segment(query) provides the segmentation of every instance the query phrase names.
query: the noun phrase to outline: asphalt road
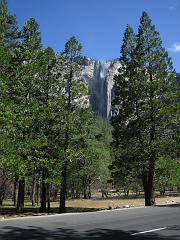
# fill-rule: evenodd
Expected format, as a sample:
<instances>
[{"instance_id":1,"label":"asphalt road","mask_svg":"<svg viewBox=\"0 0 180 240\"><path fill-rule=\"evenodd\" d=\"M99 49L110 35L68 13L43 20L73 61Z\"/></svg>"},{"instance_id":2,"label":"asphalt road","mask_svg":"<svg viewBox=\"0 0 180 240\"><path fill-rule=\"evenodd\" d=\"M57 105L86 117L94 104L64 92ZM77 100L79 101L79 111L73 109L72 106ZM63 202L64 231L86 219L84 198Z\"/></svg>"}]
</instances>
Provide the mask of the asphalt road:
<instances>
[{"instance_id":1,"label":"asphalt road","mask_svg":"<svg viewBox=\"0 0 180 240\"><path fill-rule=\"evenodd\" d=\"M180 239L180 205L171 205L173 206L135 208L119 210L113 210L89 213L66 214L36 217L28 217L9 220L0 220L0 239L5 240L45 240L55 240L61 239L72 240L79 240L81 239L90 240L94 239L99 240L131 240L136 239L147 240L175 240Z\"/></svg>"}]
</instances>

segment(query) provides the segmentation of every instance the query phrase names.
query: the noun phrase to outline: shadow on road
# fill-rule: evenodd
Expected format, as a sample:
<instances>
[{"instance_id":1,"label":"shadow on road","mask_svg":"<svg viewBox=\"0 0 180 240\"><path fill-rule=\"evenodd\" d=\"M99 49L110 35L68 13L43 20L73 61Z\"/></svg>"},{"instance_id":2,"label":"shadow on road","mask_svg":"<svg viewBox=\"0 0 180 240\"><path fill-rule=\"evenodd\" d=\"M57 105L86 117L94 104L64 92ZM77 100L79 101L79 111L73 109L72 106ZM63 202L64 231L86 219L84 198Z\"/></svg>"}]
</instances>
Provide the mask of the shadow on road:
<instances>
[{"instance_id":1,"label":"shadow on road","mask_svg":"<svg viewBox=\"0 0 180 240\"><path fill-rule=\"evenodd\" d=\"M169 237L161 236L157 234L153 234L146 236L131 236L131 233L129 233L118 230L98 229L96 229L88 231L82 233L74 230L72 229L65 229L57 228L53 230L48 230L43 228L35 227L30 227L27 229L20 228L16 227L12 227L8 226L9 227L4 227L0 233L0 239L3 240L56 240L60 239L71 240L82 240L80 239L89 240L94 240L92 239L101 240L176 240L180 239L180 236L174 236L176 235ZM135 231L133 232L132 230L132 233L135 233Z\"/></svg>"},{"instance_id":2,"label":"shadow on road","mask_svg":"<svg viewBox=\"0 0 180 240\"><path fill-rule=\"evenodd\" d=\"M101 208L90 208L74 207L67 207L66 209L67 213L85 212L94 212L99 211L104 209ZM12 216L16 214L16 209L14 206L13 208L3 207L4 208L0 208L0 215L5 215ZM34 215L41 214L39 210L39 208L25 207L24 210L23 215ZM59 213L59 208L55 207L51 207L50 211L48 212L47 210L47 213L51 214L55 213ZM20 213L19 215L21 215Z\"/></svg>"}]
</instances>

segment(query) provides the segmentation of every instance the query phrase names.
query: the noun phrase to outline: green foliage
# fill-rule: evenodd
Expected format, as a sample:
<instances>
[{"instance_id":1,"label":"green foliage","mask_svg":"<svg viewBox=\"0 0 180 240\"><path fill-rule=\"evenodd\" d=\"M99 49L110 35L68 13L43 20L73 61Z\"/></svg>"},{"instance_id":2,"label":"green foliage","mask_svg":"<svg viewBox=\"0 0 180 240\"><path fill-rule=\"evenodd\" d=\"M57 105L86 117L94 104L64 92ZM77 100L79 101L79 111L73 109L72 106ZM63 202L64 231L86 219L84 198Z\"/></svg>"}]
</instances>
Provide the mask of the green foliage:
<instances>
[{"instance_id":1,"label":"green foliage","mask_svg":"<svg viewBox=\"0 0 180 240\"><path fill-rule=\"evenodd\" d=\"M175 76L171 60L163 47L159 35L146 12L143 12L140 22L137 36L136 38L131 28L127 26L124 37L123 44L121 50L122 57L120 58L121 64L118 75L114 77L115 85L115 96L112 103L113 111L112 123L113 127L113 147L115 155L114 166L114 175L117 171L117 179L122 173L122 169L126 170L131 178L137 178L141 177L143 179L144 187L151 198L153 198L153 184L154 180L155 164L159 156L172 155L172 147L168 152L164 151L164 142L169 144L176 141L172 138L174 130L171 125L177 116L176 103L176 97ZM150 202L146 204L152 204Z\"/></svg>"},{"instance_id":2,"label":"green foliage","mask_svg":"<svg viewBox=\"0 0 180 240\"><path fill-rule=\"evenodd\" d=\"M0 21L2 26L0 34L1 79L0 86L1 93L0 114L1 131L0 134L1 152L0 163L1 168L9 168L12 173L12 177L30 180L33 187L33 182L41 180L43 186L47 187L47 184L56 184L60 183L63 187L63 181L67 181L63 175L59 178L61 172L63 172L67 162L69 171L76 171L79 159L86 159L86 166L80 169L78 175L89 174L94 177L101 166L99 163L102 159L103 155L98 148L104 146L101 142L95 138L90 127L94 126L94 118L91 110L89 106L89 90L81 74L84 59L81 55L81 46L78 42L75 37L71 37L65 46L65 51L56 56L51 48L43 49L41 44L41 40L38 23L32 18L27 21L19 32L15 17L9 14L6 2L1 0L0 9Z\"/></svg>"},{"instance_id":3,"label":"green foliage","mask_svg":"<svg viewBox=\"0 0 180 240\"><path fill-rule=\"evenodd\" d=\"M81 129L84 129L81 135L80 142L77 146L76 153L74 156L74 161L70 164L69 175L69 188L73 188L79 191L83 191L83 187L90 187L98 180L102 184L98 187L107 184L107 181L110 177L110 173L108 167L111 163L110 147L109 145L111 137L110 127L108 121L99 117L96 117L91 114L89 114L88 122L87 126L81 125Z\"/></svg>"},{"instance_id":4,"label":"green foliage","mask_svg":"<svg viewBox=\"0 0 180 240\"><path fill-rule=\"evenodd\" d=\"M1 25L0 32L0 40L4 39L5 40L5 44L12 48L13 47L15 47L15 39L19 38L18 37L18 29L17 22L15 16L11 15L8 10L8 6L6 0L1 0L0 3L0 27Z\"/></svg>"},{"instance_id":5,"label":"green foliage","mask_svg":"<svg viewBox=\"0 0 180 240\"><path fill-rule=\"evenodd\" d=\"M156 188L162 191L167 188L171 188L174 186L178 186L180 182L180 166L179 162L178 162L173 159L169 158L164 158L162 157L158 159L156 165L156 176L155 178Z\"/></svg>"},{"instance_id":6,"label":"green foliage","mask_svg":"<svg viewBox=\"0 0 180 240\"><path fill-rule=\"evenodd\" d=\"M19 159L14 146L13 142L12 137L14 133L13 122L15 117L12 111L13 107L14 107L12 102L9 98L9 84L11 75L15 72L12 69L12 60L14 52L12 47L15 45L17 36L18 35L16 21L15 17L11 15L8 11L7 5L6 1L0 1L0 23L1 27L0 32L0 60L1 58L0 65L0 93L1 91L0 100L0 122L1 126L0 135L0 149L1 147L0 165L1 169L10 169L13 171L17 166L17 162Z\"/></svg>"}]
</instances>

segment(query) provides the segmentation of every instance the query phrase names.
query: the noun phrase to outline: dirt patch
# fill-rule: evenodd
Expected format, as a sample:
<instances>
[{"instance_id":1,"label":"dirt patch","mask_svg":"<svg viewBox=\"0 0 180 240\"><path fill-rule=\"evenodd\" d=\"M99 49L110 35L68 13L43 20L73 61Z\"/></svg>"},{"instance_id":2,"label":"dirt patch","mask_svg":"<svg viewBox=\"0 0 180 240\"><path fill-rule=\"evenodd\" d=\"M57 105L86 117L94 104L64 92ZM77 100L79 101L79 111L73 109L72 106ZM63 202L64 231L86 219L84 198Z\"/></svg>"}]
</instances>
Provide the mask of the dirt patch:
<instances>
[{"instance_id":1,"label":"dirt patch","mask_svg":"<svg viewBox=\"0 0 180 240\"><path fill-rule=\"evenodd\" d=\"M144 198L130 198L132 199L124 198L113 198L109 199L98 199L100 200L95 199L87 200L83 199L73 200L68 200L66 204L67 207L84 208L107 209L110 205L112 208L116 208L130 207L135 207L144 206ZM166 196L164 197L157 197L156 200L156 205L167 204L173 203L180 202L180 197L172 197Z\"/></svg>"}]
</instances>

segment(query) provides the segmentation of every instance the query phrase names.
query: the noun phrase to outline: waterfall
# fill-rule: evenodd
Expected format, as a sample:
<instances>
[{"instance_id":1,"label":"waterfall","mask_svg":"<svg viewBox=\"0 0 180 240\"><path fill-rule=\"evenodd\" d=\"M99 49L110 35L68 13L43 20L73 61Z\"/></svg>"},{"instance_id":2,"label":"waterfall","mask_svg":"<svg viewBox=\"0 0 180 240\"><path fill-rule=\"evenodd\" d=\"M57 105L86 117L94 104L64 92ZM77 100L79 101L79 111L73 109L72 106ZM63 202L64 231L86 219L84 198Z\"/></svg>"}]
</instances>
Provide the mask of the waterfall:
<instances>
[{"instance_id":1,"label":"waterfall","mask_svg":"<svg viewBox=\"0 0 180 240\"><path fill-rule=\"evenodd\" d=\"M90 88L91 92L90 102L94 111L98 114L106 118L110 117L111 103L111 93L113 85L113 78L115 74L116 74L119 67L120 66L119 61L115 60L109 61L101 61L93 60L89 59L86 67L83 73L83 76L87 82Z\"/></svg>"}]
</instances>

